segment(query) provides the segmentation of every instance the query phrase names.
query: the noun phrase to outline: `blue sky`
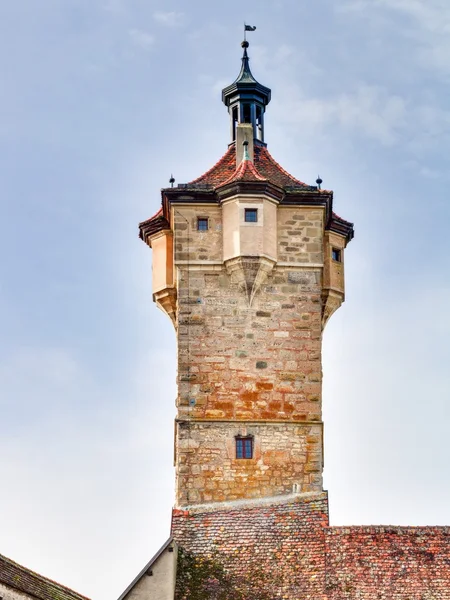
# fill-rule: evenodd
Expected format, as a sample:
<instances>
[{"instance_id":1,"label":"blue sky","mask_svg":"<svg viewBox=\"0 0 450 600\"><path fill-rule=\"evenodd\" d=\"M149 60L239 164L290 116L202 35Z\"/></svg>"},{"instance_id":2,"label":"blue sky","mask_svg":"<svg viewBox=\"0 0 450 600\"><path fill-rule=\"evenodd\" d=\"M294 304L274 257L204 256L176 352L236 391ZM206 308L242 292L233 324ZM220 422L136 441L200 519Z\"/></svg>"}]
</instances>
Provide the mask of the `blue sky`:
<instances>
[{"instance_id":1,"label":"blue sky","mask_svg":"<svg viewBox=\"0 0 450 600\"><path fill-rule=\"evenodd\" d=\"M329 490L332 524L450 524L449 362L450 306L449 173L450 6L443 0L379 0L236 2L124 0L17 0L0 5L1 120L0 235L0 452L0 552L97 600L115 599L168 536L174 483L172 464L175 385L175 336L170 322L151 302L151 252L137 237L137 224L159 209L160 192L173 172L178 183L194 179L219 159L229 143L228 115L220 99L220 89L233 81L239 71L243 20L258 27L249 35L251 67L258 80L273 90L266 116L266 140L273 156L292 174L312 184L320 172L325 187L334 189L336 212L355 223L356 235L346 253L347 299L324 333L325 487Z\"/></svg>"}]
</instances>

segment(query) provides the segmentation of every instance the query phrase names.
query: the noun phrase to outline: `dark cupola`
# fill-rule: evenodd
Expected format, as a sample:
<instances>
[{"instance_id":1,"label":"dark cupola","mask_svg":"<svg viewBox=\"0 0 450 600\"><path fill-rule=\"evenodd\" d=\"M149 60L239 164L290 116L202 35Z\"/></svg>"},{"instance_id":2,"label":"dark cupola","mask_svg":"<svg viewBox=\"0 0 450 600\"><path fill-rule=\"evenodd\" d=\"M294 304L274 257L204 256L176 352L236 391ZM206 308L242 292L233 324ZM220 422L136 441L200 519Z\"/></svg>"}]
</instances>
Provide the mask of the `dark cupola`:
<instances>
[{"instance_id":1,"label":"dark cupola","mask_svg":"<svg viewBox=\"0 0 450 600\"><path fill-rule=\"evenodd\" d=\"M241 123L250 123L253 127L253 134L254 140L264 143L264 114L266 105L270 102L271 96L271 90L257 82L250 71L247 49L249 45L248 41L243 41L241 45L244 49L241 70L237 78L233 83L222 90L222 100L227 107L230 115L231 123L231 137L232 141L236 141L237 129L237 125Z\"/></svg>"}]
</instances>

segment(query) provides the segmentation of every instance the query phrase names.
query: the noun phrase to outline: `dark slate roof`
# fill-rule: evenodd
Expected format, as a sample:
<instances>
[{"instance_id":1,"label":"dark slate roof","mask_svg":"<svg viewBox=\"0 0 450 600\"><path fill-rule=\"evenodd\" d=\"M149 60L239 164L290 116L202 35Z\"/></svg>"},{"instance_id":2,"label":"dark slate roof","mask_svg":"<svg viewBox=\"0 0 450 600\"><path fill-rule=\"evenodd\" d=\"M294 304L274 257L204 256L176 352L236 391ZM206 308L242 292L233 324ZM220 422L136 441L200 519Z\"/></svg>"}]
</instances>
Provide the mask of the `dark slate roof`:
<instances>
[{"instance_id":1,"label":"dark slate roof","mask_svg":"<svg viewBox=\"0 0 450 600\"><path fill-rule=\"evenodd\" d=\"M271 90L257 81L251 72L249 64L249 58L247 52L248 42L244 41L242 44L244 51L242 59L242 64L240 72L237 78L233 83L222 90L222 100L227 107L232 103L236 102L238 98L252 99L261 103L265 106L270 102L271 96Z\"/></svg>"},{"instance_id":2,"label":"dark slate roof","mask_svg":"<svg viewBox=\"0 0 450 600\"><path fill-rule=\"evenodd\" d=\"M174 538L170 537L169 538L143 568L119 597L118 600L123 600L134 587L149 570L154 564L161 555L169 546L172 542Z\"/></svg>"},{"instance_id":3,"label":"dark slate roof","mask_svg":"<svg viewBox=\"0 0 450 600\"><path fill-rule=\"evenodd\" d=\"M0 583L1 583L13 589L41 600L89 600L76 592L24 567L4 556L0 554Z\"/></svg>"},{"instance_id":4,"label":"dark slate roof","mask_svg":"<svg viewBox=\"0 0 450 600\"><path fill-rule=\"evenodd\" d=\"M290 187L310 189L310 186L292 176L279 165L273 158L265 146L259 145L255 145L254 150L254 158L253 163L255 168L260 176L281 188ZM191 182L191 184L208 184L215 188L221 186L228 180L232 178L236 170L236 151L234 143L216 164L204 174Z\"/></svg>"}]
</instances>

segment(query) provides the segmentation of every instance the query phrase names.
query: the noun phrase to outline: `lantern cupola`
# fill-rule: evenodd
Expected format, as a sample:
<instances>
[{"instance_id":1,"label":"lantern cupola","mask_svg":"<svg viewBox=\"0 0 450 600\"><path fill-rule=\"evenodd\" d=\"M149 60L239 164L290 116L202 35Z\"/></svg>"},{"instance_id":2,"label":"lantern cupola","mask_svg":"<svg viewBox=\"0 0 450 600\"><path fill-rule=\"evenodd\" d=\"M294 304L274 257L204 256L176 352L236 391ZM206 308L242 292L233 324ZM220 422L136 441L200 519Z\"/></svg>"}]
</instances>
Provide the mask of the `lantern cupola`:
<instances>
[{"instance_id":1,"label":"lantern cupola","mask_svg":"<svg viewBox=\"0 0 450 600\"><path fill-rule=\"evenodd\" d=\"M264 143L264 114L266 105L270 102L271 96L271 90L257 82L250 70L247 49L250 44L246 40L241 43L244 50L243 53L241 70L237 78L233 83L222 90L222 100L227 107L230 115L231 127L231 141L235 143L237 136L237 125L243 123L251 124L253 129L253 137L256 142Z\"/></svg>"}]
</instances>

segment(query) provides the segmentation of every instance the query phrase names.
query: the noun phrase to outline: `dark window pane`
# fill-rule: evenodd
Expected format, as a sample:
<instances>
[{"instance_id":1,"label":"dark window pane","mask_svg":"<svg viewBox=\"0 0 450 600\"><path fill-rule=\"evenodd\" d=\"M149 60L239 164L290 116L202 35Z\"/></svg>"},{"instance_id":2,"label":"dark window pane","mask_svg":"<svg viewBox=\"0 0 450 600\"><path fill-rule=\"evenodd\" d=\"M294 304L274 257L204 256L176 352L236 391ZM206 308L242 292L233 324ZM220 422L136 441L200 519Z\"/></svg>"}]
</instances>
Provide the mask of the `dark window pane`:
<instances>
[{"instance_id":1,"label":"dark window pane","mask_svg":"<svg viewBox=\"0 0 450 600\"><path fill-rule=\"evenodd\" d=\"M244 454L246 458L251 458L252 456L252 440L250 439L246 439L245 442L245 450Z\"/></svg>"},{"instance_id":2,"label":"dark window pane","mask_svg":"<svg viewBox=\"0 0 450 600\"><path fill-rule=\"evenodd\" d=\"M197 225L198 232L199 231L207 231L208 229L208 219L206 218L198 218Z\"/></svg>"},{"instance_id":3,"label":"dark window pane","mask_svg":"<svg viewBox=\"0 0 450 600\"><path fill-rule=\"evenodd\" d=\"M332 258L334 261L341 262L341 252L340 250L336 248L332 248Z\"/></svg>"},{"instance_id":4,"label":"dark window pane","mask_svg":"<svg viewBox=\"0 0 450 600\"><path fill-rule=\"evenodd\" d=\"M236 456L238 459L243 458L243 451L244 447L243 440L241 439L236 439Z\"/></svg>"},{"instance_id":5,"label":"dark window pane","mask_svg":"<svg viewBox=\"0 0 450 600\"><path fill-rule=\"evenodd\" d=\"M247 208L245 210L245 222L257 222L257 209L253 209Z\"/></svg>"}]
</instances>

